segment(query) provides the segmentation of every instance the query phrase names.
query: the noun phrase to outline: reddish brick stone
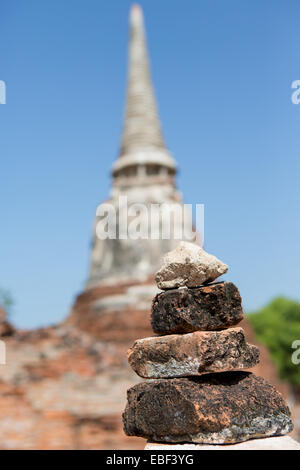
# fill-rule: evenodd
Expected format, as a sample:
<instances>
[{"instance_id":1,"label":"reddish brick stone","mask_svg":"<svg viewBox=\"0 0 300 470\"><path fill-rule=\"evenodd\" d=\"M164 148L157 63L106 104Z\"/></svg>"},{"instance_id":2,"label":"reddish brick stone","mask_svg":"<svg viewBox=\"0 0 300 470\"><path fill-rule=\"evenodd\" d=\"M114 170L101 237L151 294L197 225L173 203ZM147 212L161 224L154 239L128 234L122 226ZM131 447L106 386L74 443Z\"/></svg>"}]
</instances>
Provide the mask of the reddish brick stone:
<instances>
[{"instance_id":1,"label":"reddish brick stone","mask_svg":"<svg viewBox=\"0 0 300 470\"><path fill-rule=\"evenodd\" d=\"M142 377L149 378L162 378L175 377L196 376L207 373L247 369L257 364L259 359L259 351L257 347L246 343L245 337L242 328L231 328L226 330L205 332L200 331L182 335L172 335L152 337L137 340L128 352L128 361L135 372Z\"/></svg>"}]
</instances>

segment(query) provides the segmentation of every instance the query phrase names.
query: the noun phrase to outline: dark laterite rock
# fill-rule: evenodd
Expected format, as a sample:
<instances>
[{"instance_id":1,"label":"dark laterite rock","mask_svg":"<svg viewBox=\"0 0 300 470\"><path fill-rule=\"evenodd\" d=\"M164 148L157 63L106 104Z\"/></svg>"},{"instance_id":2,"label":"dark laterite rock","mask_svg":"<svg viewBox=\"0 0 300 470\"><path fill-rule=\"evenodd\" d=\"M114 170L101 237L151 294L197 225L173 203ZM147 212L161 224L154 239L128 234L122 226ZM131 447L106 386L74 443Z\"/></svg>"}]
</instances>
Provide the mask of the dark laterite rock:
<instances>
[{"instance_id":1,"label":"dark laterite rock","mask_svg":"<svg viewBox=\"0 0 300 470\"><path fill-rule=\"evenodd\" d=\"M262 378L246 372L229 372L190 378L161 379L138 384L128 390L127 395L128 402L123 414L124 432L130 436L139 436L157 442L187 442L217 444L223 444L240 442L248 439L279 435L283 435L291 431L293 427L290 416L290 412L283 399L276 389Z\"/></svg>"},{"instance_id":2,"label":"dark laterite rock","mask_svg":"<svg viewBox=\"0 0 300 470\"><path fill-rule=\"evenodd\" d=\"M240 293L236 286L230 282L221 282L207 285L197 288L184 288L168 290L157 295L153 298L151 324L154 332L160 334L187 333L199 330L215 330L227 328L238 324L243 318Z\"/></svg>"}]
</instances>

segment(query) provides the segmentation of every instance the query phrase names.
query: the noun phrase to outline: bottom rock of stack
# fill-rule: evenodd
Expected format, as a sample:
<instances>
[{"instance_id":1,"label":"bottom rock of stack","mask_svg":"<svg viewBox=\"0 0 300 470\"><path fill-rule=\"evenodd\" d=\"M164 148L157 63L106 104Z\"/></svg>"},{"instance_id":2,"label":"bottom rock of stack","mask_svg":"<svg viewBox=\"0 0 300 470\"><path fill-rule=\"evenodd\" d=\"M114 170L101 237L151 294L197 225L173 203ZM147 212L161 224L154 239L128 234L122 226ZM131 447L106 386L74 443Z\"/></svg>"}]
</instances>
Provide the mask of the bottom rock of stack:
<instances>
[{"instance_id":1,"label":"bottom rock of stack","mask_svg":"<svg viewBox=\"0 0 300 470\"><path fill-rule=\"evenodd\" d=\"M228 372L188 378L162 379L141 383L129 389L127 393L128 402L123 415L124 429L126 434L130 436L139 436L157 442L190 442L208 444L224 444L241 442L249 439L287 434L293 427L290 416L290 412L283 399L276 389L262 378L247 372Z\"/></svg>"}]
</instances>

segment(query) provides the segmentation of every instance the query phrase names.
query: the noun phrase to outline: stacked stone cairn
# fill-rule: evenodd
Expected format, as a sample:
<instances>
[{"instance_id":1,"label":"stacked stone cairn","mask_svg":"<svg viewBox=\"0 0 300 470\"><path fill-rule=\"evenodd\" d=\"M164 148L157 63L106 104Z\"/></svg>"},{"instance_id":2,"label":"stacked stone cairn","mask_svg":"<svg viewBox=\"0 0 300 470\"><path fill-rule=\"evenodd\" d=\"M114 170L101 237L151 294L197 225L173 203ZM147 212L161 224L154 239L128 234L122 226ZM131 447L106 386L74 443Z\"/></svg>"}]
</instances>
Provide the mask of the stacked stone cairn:
<instances>
[{"instance_id":1,"label":"stacked stone cairn","mask_svg":"<svg viewBox=\"0 0 300 470\"><path fill-rule=\"evenodd\" d=\"M158 287L163 291L154 298L152 306L152 327L157 336L137 340L128 352L128 359L131 366L138 375L151 380L137 384L128 390L126 408L123 414L124 430L127 435L143 437L153 442L176 443L230 444L252 439L286 434L292 430L290 412L282 397L275 388L263 379L246 370L256 365L259 360L259 349L247 343L242 328L236 326L243 318L240 293L232 282L212 282L229 269L225 264L193 243L181 242L175 250L165 255L162 266L155 276Z\"/></svg>"}]
</instances>

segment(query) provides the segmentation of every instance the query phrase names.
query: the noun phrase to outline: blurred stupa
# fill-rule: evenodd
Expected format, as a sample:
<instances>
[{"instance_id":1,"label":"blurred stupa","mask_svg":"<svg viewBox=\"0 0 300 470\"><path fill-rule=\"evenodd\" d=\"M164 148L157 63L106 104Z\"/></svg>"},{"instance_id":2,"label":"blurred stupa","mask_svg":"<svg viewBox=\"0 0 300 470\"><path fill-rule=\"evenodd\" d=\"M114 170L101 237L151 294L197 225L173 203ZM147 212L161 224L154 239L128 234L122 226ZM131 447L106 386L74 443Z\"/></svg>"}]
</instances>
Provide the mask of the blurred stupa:
<instances>
[{"instance_id":1,"label":"blurred stupa","mask_svg":"<svg viewBox=\"0 0 300 470\"><path fill-rule=\"evenodd\" d=\"M175 185L177 164L164 143L150 71L142 9L137 5L133 5L130 12L130 37L128 67L128 81L124 123L119 154L113 165L112 174L112 188L110 198L98 207L94 228L89 278L84 293L78 297L73 310L72 321L76 321L83 329L90 329L91 315L94 330L96 328L101 338L122 339L129 339L123 329L132 329L135 317L135 328L148 328L145 313L149 311L151 300L157 289L153 280L153 274L156 270L163 255L176 247L180 240L193 237L193 232L191 215L183 205L181 196ZM163 217L151 220L152 224L148 223L148 237L144 239L132 239L121 235L133 219L128 216L128 208L134 204L141 204L150 210L145 216L142 210L138 215L142 226L149 218L151 204L159 205L163 210ZM116 237L101 239L98 234L98 228L108 204L116 210ZM170 237L166 238L162 235L162 224L170 221ZM189 232L185 227L192 227ZM115 321L117 314L119 321Z\"/></svg>"},{"instance_id":2,"label":"blurred stupa","mask_svg":"<svg viewBox=\"0 0 300 470\"><path fill-rule=\"evenodd\" d=\"M112 186L111 197L105 202L113 205L122 222L117 219L116 239L99 239L96 233L96 228L100 217L96 217L91 260L90 276L87 285L87 289L111 278L113 282L128 280L134 277L140 280L155 272L162 255L178 244L179 240L169 239L124 240L118 237L122 224L127 226L129 221L124 209L124 214L119 214L123 209L119 207L119 198L126 197L129 205L137 203L148 205L152 203L170 205L181 203L181 197L175 186L176 163L164 143L151 77L144 28L143 14L140 6L135 5L131 8L130 17L130 36L127 97L123 130L119 155L114 163L112 173ZM98 212L102 211L99 205Z\"/></svg>"}]
</instances>

